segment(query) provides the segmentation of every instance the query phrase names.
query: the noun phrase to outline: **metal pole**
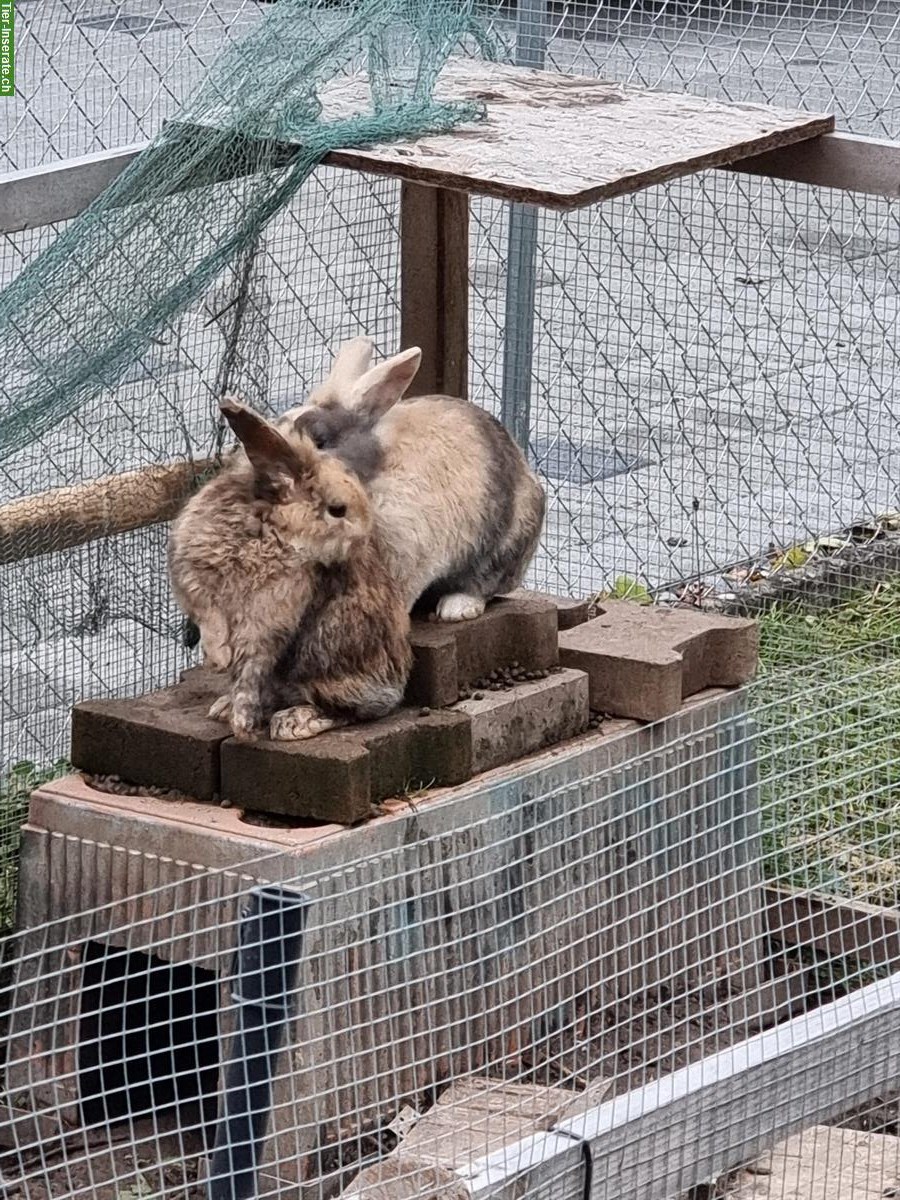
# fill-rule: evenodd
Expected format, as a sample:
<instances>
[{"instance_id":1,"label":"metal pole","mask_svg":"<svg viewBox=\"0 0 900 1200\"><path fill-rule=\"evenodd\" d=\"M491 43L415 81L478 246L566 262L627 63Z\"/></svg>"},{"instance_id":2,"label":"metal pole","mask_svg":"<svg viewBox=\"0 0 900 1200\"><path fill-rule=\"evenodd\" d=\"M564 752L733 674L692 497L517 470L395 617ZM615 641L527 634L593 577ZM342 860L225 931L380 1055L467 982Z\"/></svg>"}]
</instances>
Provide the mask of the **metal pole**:
<instances>
[{"instance_id":1,"label":"metal pole","mask_svg":"<svg viewBox=\"0 0 900 1200\"><path fill-rule=\"evenodd\" d=\"M530 429L530 401L533 352L538 211L532 206L512 204L509 208L508 269L505 305L504 356L501 402L501 420L521 448L527 451ZM545 63L547 35L546 22L546 0L517 0L515 65L540 69Z\"/></svg>"},{"instance_id":2,"label":"metal pole","mask_svg":"<svg viewBox=\"0 0 900 1200\"><path fill-rule=\"evenodd\" d=\"M312 902L308 896L279 885L267 885L251 889L247 906L242 913L240 944L235 956L233 1000L237 1006L237 1020L208 1182L208 1200L246 1200L256 1194L257 1174L266 1140L272 1100L272 1085L287 1025L294 1012L294 1000L307 910Z\"/></svg>"}]
</instances>

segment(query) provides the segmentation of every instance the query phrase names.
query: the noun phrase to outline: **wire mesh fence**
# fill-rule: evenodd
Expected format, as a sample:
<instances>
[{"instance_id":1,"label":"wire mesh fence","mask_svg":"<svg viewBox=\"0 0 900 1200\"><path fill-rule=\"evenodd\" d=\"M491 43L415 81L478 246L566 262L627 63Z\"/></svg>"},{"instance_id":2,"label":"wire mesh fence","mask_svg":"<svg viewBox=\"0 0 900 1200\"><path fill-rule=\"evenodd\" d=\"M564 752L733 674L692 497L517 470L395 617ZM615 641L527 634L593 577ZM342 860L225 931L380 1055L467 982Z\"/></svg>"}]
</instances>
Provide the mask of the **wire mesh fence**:
<instances>
[{"instance_id":1,"label":"wire mesh fence","mask_svg":"<svg viewBox=\"0 0 900 1200\"><path fill-rule=\"evenodd\" d=\"M349 834L274 824L243 835L157 806L153 834L133 797L93 797L77 837L64 824L86 793L49 787L26 833L28 927L6 951L6 1153L0 1166L11 1194L34 1197L206 1196L214 1147L223 1145L223 1095L231 1101L231 1171L221 1196L252 1163L249 1128L238 1111L245 1086L228 1071L237 1048L273 1069L257 1195L498 1196L573 1196L585 1195L583 1142L590 1142L596 1195L612 1198L691 1195L753 1163L773 1145L813 1124L838 1147L837 1125L872 1130L896 1083L898 920L891 904L896 884L880 870L898 859L889 761L859 760L862 743L877 756L897 680L893 660L873 653L810 666L805 677L779 666L743 692L705 696L667 724L612 728L604 744L572 750L516 776L393 812ZM278 1012L273 977L289 998L283 1042L267 1027L268 1049L250 1047L259 958L240 964L260 919L251 892L262 884L268 932L269 1005ZM866 1159L866 1186L884 1191L896 1178L887 1153ZM105 823L115 823L117 845L92 840Z\"/></svg>"},{"instance_id":2,"label":"wire mesh fence","mask_svg":"<svg viewBox=\"0 0 900 1200\"><path fill-rule=\"evenodd\" d=\"M149 140L161 125L187 99L223 47L246 34L260 18L263 7L254 2L208 3L197 0L170 4L144 1L101 8L84 0L50 5L26 0L18 10L18 98L3 113L4 136L0 140L0 162L4 171L18 170Z\"/></svg>"},{"instance_id":3,"label":"wire mesh fence","mask_svg":"<svg viewBox=\"0 0 900 1200\"><path fill-rule=\"evenodd\" d=\"M659 598L744 603L746 586L794 577L802 603L764 613L762 678L741 695L710 699L675 726L615 732L603 750L565 752L556 764L440 804L399 811L334 845L320 831L239 824L225 866L197 834L157 811L167 842L152 849L126 797L97 798L90 832L50 833L33 811L19 904L26 932L8 941L4 958L5 1053L0 1173L7 1194L28 1199L190 1200L205 1195L238 1010L230 992L242 905L257 884L281 884L310 898L285 1049L277 1060L260 1196L493 1196L616 1198L825 1195L888 1195L900 1182L896 1148L897 838L897 488L898 205L885 200L720 172L687 178L569 215L534 213L535 308L519 303L517 353L510 359L510 209L496 201L472 201L470 396L499 415L516 379L515 416L549 492L549 518L529 582L566 595L649 588ZM221 445L213 401L227 389L272 412L290 407L318 380L336 343L365 331L385 354L399 345L399 184L321 167L290 206L119 384L2 463L0 503L183 457L201 461ZM163 524L64 548L50 540L0 565L0 758L0 921L9 929L18 892L18 834L34 786L65 771L70 705L84 697L131 694L167 684L195 660L165 583ZM837 111L839 128L896 138L899 15L895 2L660 3L549 4L536 31L548 67L722 98ZM14 170L145 140L175 113L220 49L265 17L265 5L20 6L20 98L2 111L5 169ZM59 231L49 227L3 235L0 280L10 282ZM493 14L508 47L521 40L527 5Z\"/></svg>"},{"instance_id":4,"label":"wire mesh fence","mask_svg":"<svg viewBox=\"0 0 900 1200\"><path fill-rule=\"evenodd\" d=\"M897 299L893 274L882 254L896 239L896 205L812 189L717 175L689 179L561 217L540 214L529 443L553 498L539 576L565 591L588 594L624 574L658 589L704 574L839 530L896 506L894 394ZM476 397L499 407L504 332L497 318L475 321ZM495 305L504 283L502 264L488 250L499 243L504 217L498 206L480 230L474 255L476 304Z\"/></svg>"},{"instance_id":5,"label":"wire mesh fence","mask_svg":"<svg viewBox=\"0 0 900 1200\"><path fill-rule=\"evenodd\" d=\"M896 34L899 20L893 0L728 0L707 4L688 4L678 0L592 2L562 0L528 10L540 15L539 40L546 44L547 67L740 101L759 101L819 109L837 108L844 128L889 138L897 134ZM51 5L25 0L19 11L19 100L4 113L3 163L9 171L147 140L188 95L224 45L237 40L265 16L267 6L254 0L213 3L142 0L99 12L85 0ZM517 9L514 3L494 15L508 42L513 42Z\"/></svg>"},{"instance_id":6,"label":"wire mesh fence","mask_svg":"<svg viewBox=\"0 0 900 1200\"><path fill-rule=\"evenodd\" d=\"M323 168L290 211L272 223L261 243L143 357L116 390L106 389L94 402L5 460L0 469L0 501L5 502L182 458L201 460L222 446L214 396L233 390L264 411L281 411L295 404L323 374L332 347L364 327L384 352L393 348L398 337L396 209L396 185L389 180L372 184L364 206L350 175ZM167 588L165 564L166 528L158 526L102 538L58 552L51 505L45 553L25 545L0 567L6 604L0 619L0 651L8 684L2 691L4 767L24 762L43 766L67 754L67 713L76 700L90 694L131 694L170 683L195 658L183 645L182 624ZM43 228L7 238L6 278L49 241L54 232ZM237 306L246 283L246 304Z\"/></svg>"}]
</instances>

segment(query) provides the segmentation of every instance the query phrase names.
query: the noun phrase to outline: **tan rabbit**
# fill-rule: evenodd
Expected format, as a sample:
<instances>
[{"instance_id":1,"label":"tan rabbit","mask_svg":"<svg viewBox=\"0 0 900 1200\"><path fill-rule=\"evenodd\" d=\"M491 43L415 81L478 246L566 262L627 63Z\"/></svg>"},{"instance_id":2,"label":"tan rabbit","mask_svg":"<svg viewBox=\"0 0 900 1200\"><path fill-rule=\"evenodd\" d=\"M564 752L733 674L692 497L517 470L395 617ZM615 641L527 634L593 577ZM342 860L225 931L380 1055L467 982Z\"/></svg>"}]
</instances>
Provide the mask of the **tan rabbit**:
<instances>
[{"instance_id":1,"label":"tan rabbit","mask_svg":"<svg viewBox=\"0 0 900 1200\"><path fill-rule=\"evenodd\" d=\"M231 691L214 704L210 714L228 721L240 739L266 732L280 741L305 738L352 720L373 719L387 714L401 702L411 664L407 611L403 595L394 584L376 543L371 505L359 480L336 458L320 454L305 433L280 432L255 412L230 399L220 406L243 448L187 504L174 524L169 545L170 576L177 601L198 628L207 662L230 675Z\"/></svg>"},{"instance_id":2,"label":"tan rabbit","mask_svg":"<svg viewBox=\"0 0 900 1200\"><path fill-rule=\"evenodd\" d=\"M340 348L328 379L310 395L308 404L291 410L279 419L277 427L308 432L318 447L335 455L367 482L378 531L388 562L410 608L418 601L435 609L440 620L455 621L477 617L491 598L519 587L537 545L545 514L545 496L540 483L504 427L489 414L471 403L442 395L402 400L421 363L421 351L413 347L371 368L372 342L359 337Z\"/></svg>"}]
</instances>

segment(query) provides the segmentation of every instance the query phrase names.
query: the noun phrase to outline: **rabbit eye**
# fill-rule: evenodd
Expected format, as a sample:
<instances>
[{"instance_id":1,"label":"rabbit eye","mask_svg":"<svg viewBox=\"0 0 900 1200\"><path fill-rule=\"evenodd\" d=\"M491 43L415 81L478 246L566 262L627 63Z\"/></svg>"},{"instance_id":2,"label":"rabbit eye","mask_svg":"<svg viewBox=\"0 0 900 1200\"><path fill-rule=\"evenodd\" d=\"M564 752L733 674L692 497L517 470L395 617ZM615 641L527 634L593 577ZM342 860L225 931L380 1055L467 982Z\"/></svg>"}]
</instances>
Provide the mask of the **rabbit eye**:
<instances>
[{"instance_id":1,"label":"rabbit eye","mask_svg":"<svg viewBox=\"0 0 900 1200\"><path fill-rule=\"evenodd\" d=\"M327 511L328 515L334 518L343 518L346 514L347 509L345 504L336 504L334 505L327 505Z\"/></svg>"}]
</instances>

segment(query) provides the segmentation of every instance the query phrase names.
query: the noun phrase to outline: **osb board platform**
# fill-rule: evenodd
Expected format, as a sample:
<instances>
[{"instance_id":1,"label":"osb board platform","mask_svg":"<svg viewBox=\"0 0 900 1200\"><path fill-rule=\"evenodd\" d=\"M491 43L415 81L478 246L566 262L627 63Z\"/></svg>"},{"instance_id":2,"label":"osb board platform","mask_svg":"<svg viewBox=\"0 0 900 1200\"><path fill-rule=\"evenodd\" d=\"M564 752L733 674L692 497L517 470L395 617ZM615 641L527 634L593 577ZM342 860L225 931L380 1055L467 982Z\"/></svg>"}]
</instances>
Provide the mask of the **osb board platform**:
<instances>
[{"instance_id":1,"label":"osb board platform","mask_svg":"<svg viewBox=\"0 0 900 1200\"><path fill-rule=\"evenodd\" d=\"M752 104L730 104L684 94L656 92L601 80L465 60L450 60L435 88L437 98L482 101L488 110L486 121L461 125L451 133L374 147L333 151L326 160L330 164L392 176L418 183L558 209L573 209L704 169L729 165L742 159L833 131L834 117ZM366 101L367 79L362 77L323 89L324 114L328 120L357 111Z\"/></svg>"}]
</instances>

